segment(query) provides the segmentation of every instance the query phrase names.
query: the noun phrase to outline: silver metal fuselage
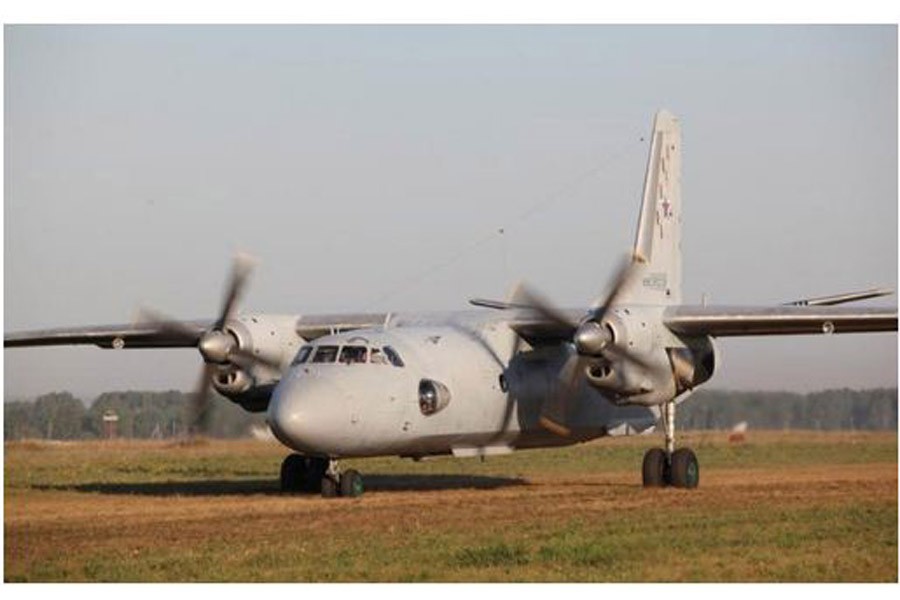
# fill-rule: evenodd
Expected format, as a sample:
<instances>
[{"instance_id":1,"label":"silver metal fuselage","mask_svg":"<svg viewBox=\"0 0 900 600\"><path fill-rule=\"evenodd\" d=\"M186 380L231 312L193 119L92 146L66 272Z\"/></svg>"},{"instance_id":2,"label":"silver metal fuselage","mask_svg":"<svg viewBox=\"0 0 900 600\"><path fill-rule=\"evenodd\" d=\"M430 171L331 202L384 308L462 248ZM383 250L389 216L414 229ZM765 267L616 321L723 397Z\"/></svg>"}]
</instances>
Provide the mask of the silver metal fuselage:
<instances>
[{"instance_id":1,"label":"silver metal fuselage","mask_svg":"<svg viewBox=\"0 0 900 600\"><path fill-rule=\"evenodd\" d=\"M488 319L478 323L427 324L365 329L318 338L312 343L315 347L353 344L396 349L404 366L385 364L301 363L288 368L275 388L268 409L268 423L278 439L287 446L305 454L339 457L386 455L417 457L442 454L473 456L505 453L520 448L567 445L602 436L640 432L652 429L659 415L657 407L616 406L589 385L583 385L568 412L573 434L564 438L547 431L538 421L542 401L555 390L559 369L566 357L563 346L530 349L502 322ZM449 390L450 400L441 410L429 415L419 407L419 386L422 379L438 382Z\"/></svg>"}]
</instances>

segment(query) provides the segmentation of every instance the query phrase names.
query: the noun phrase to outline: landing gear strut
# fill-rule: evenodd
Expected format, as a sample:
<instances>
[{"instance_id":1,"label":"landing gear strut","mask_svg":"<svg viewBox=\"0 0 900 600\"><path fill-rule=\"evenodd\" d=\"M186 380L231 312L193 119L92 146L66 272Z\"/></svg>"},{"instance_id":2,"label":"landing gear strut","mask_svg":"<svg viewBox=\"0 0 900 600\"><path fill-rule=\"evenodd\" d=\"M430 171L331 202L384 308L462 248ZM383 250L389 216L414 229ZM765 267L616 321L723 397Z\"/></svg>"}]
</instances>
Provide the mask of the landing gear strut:
<instances>
[{"instance_id":1,"label":"landing gear strut","mask_svg":"<svg viewBox=\"0 0 900 600\"><path fill-rule=\"evenodd\" d=\"M699 464L693 451L688 447L675 449L675 403L673 399L663 406L662 418L665 435L665 450L658 448L649 449L644 457L642 471L643 483L644 487L662 487L670 485L674 487L691 489L697 487L699 483Z\"/></svg>"},{"instance_id":2,"label":"landing gear strut","mask_svg":"<svg viewBox=\"0 0 900 600\"><path fill-rule=\"evenodd\" d=\"M340 471L337 460L318 457L306 456L294 453L285 458L281 467L280 483L282 491L292 493L300 492L319 493L324 497L357 497L363 494L364 488L362 477L356 470L350 469L344 472Z\"/></svg>"}]
</instances>

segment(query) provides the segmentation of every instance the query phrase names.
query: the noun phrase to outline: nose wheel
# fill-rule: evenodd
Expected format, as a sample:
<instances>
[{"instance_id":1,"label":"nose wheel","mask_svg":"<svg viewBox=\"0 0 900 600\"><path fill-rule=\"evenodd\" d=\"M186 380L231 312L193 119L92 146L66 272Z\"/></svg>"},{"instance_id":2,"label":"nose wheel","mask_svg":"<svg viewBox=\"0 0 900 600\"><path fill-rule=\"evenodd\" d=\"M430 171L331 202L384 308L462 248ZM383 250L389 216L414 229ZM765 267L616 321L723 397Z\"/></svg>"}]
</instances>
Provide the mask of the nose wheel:
<instances>
[{"instance_id":1,"label":"nose wheel","mask_svg":"<svg viewBox=\"0 0 900 600\"><path fill-rule=\"evenodd\" d=\"M661 487L670 486L680 488L692 489L697 487L699 483L699 464L695 454L691 449L686 447L675 450L674 446L675 436L675 401L669 401L664 406L662 417L665 433L665 449L655 448L648 450L644 456L642 468L643 487Z\"/></svg>"},{"instance_id":2,"label":"nose wheel","mask_svg":"<svg viewBox=\"0 0 900 600\"><path fill-rule=\"evenodd\" d=\"M294 453L284 459L281 468L280 480L281 490L288 493L320 493L325 498L339 497L360 497L364 491L363 479L359 472L353 469L341 472L336 460L319 457L312 457Z\"/></svg>"}]
</instances>

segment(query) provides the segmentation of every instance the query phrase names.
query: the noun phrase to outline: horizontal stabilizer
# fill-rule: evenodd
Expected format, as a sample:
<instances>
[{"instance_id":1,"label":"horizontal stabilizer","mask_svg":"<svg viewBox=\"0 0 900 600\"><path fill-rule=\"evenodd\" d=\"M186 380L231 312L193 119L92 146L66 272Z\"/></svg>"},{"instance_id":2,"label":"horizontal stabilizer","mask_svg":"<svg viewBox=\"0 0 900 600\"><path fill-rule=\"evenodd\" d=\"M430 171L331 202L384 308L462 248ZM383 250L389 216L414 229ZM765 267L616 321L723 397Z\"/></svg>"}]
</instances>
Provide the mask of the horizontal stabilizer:
<instances>
[{"instance_id":1,"label":"horizontal stabilizer","mask_svg":"<svg viewBox=\"0 0 900 600\"><path fill-rule=\"evenodd\" d=\"M478 298L473 298L469 300L469 304L478 307L500 310L521 309L528 309L533 307L527 304L494 300Z\"/></svg>"}]
</instances>

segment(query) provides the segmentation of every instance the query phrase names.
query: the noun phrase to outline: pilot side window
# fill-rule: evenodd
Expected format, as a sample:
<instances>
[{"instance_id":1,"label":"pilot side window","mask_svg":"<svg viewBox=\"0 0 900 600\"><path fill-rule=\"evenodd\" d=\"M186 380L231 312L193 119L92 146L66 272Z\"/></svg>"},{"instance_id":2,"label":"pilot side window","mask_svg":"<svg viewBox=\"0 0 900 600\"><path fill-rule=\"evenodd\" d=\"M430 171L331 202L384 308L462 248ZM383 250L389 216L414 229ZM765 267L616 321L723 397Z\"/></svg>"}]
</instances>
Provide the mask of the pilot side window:
<instances>
[{"instance_id":1,"label":"pilot side window","mask_svg":"<svg viewBox=\"0 0 900 600\"><path fill-rule=\"evenodd\" d=\"M379 348L372 348L370 355L370 362L373 364L387 364L388 362L385 356Z\"/></svg>"},{"instance_id":2,"label":"pilot side window","mask_svg":"<svg viewBox=\"0 0 900 600\"><path fill-rule=\"evenodd\" d=\"M306 362L312 352L313 348L312 346L304 345L300 350L291 364L294 366Z\"/></svg>"},{"instance_id":3,"label":"pilot side window","mask_svg":"<svg viewBox=\"0 0 900 600\"><path fill-rule=\"evenodd\" d=\"M316 350L316 352L311 362L314 363L334 363L338 353L338 346L319 346Z\"/></svg>"},{"instance_id":4,"label":"pilot side window","mask_svg":"<svg viewBox=\"0 0 900 600\"><path fill-rule=\"evenodd\" d=\"M398 367L403 367L404 363L397 352L393 348L389 346L385 346L383 350L389 361L393 366Z\"/></svg>"},{"instance_id":5,"label":"pilot side window","mask_svg":"<svg viewBox=\"0 0 900 600\"><path fill-rule=\"evenodd\" d=\"M364 346L348 346L350 345L342 347L340 354L339 362L346 364L365 363L367 358L367 348Z\"/></svg>"}]
</instances>

